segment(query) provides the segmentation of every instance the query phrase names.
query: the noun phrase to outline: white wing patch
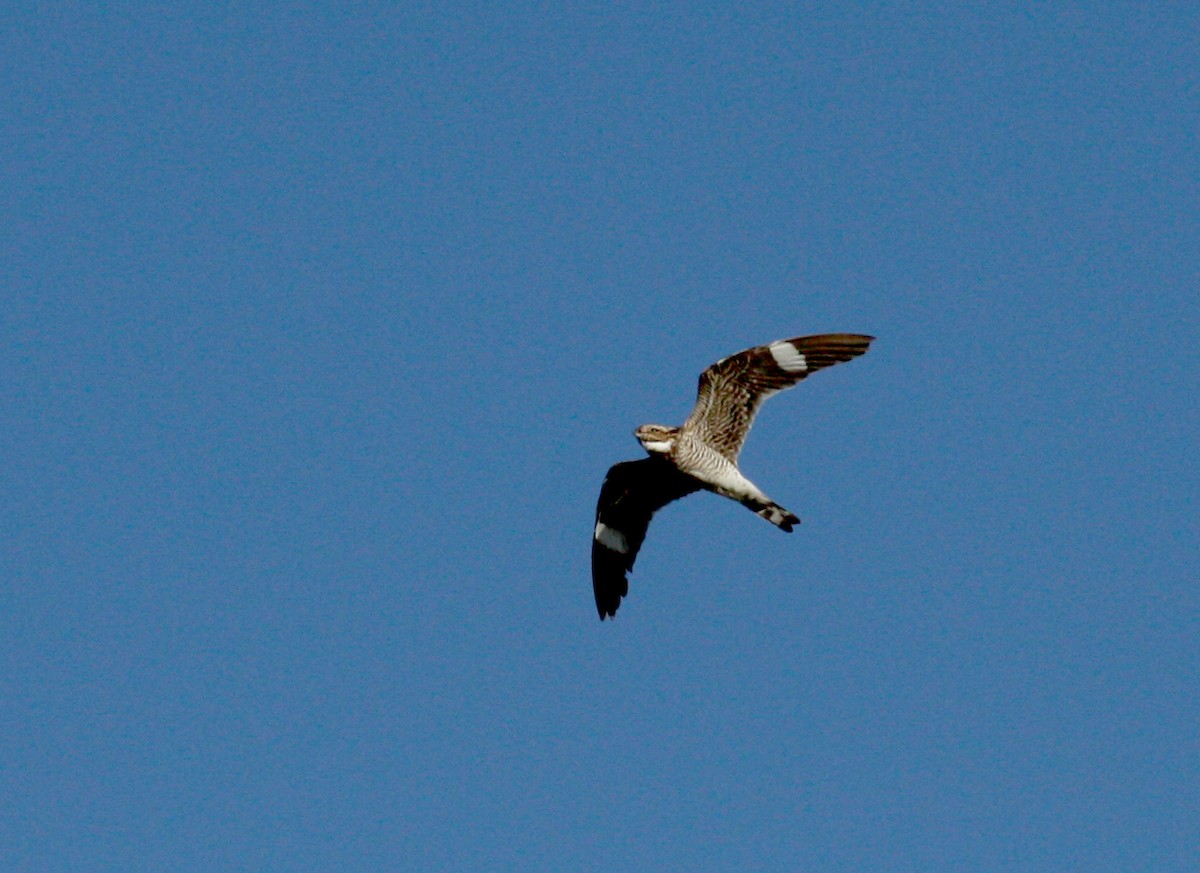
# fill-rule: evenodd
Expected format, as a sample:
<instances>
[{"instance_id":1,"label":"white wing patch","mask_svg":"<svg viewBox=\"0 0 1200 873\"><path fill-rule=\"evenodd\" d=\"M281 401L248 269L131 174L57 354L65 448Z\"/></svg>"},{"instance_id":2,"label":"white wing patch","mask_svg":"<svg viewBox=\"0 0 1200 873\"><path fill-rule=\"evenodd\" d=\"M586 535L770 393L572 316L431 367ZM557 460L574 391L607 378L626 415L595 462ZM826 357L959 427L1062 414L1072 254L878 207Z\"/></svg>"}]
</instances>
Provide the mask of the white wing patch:
<instances>
[{"instance_id":1,"label":"white wing patch","mask_svg":"<svg viewBox=\"0 0 1200 873\"><path fill-rule=\"evenodd\" d=\"M602 522L597 522L595 527L594 538L608 549L623 554L628 554L629 548L625 535L621 532L606 525Z\"/></svg>"},{"instance_id":2,"label":"white wing patch","mask_svg":"<svg viewBox=\"0 0 1200 873\"><path fill-rule=\"evenodd\" d=\"M807 370L807 362L804 354L800 353L795 346L788 342L780 341L768 347L773 358L780 368L787 372L801 372Z\"/></svg>"}]
</instances>

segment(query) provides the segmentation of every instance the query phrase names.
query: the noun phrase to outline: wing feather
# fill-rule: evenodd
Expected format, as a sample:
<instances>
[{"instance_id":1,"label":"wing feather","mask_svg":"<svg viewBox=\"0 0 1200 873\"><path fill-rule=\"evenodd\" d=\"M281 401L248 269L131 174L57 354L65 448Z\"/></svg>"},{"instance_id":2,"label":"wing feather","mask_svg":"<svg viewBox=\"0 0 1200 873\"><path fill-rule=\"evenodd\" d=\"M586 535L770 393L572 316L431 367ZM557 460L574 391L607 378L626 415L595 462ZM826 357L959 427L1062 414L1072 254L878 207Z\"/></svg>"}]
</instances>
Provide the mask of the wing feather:
<instances>
[{"instance_id":1,"label":"wing feather","mask_svg":"<svg viewBox=\"0 0 1200 873\"><path fill-rule=\"evenodd\" d=\"M850 360L866 352L873 337L859 334L823 334L781 340L749 349L721 360L706 369L700 376L696 403L681 431L698 437L735 463L759 408L766 397L797 384L813 372Z\"/></svg>"},{"instance_id":2,"label":"wing feather","mask_svg":"<svg viewBox=\"0 0 1200 873\"><path fill-rule=\"evenodd\" d=\"M592 547L592 573L596 605L601 620L616 613L622 599L628 592L627 574L632 568L653 514L667 504L700 489L700 482L680 471L667 460L657 457L650 457L641 460L618 463L609 469L601 489L597 507Z\"/></svg>"}]
</instances>

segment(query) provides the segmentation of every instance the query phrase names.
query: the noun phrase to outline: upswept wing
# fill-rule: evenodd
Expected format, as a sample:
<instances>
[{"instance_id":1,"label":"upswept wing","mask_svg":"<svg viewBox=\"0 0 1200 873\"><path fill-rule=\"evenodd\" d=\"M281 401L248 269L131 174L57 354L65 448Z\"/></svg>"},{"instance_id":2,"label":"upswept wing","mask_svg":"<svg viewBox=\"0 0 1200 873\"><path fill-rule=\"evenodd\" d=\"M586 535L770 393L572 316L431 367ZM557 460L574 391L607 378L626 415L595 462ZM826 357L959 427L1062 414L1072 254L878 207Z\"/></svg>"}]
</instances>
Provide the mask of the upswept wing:
<instances>
[{"instance_id":1,"label":"upswept wing","mask_svg":"<svg viewBox=\"0 0 1200 873\"><path fill-rule=\"evenodd\" d=\"M640 460L618 463L609 469L601 489L597 508L592 547L592 571L595 600L600 619L615 615L622 599L628 592L627 572L631 570L653 514L665 505L700 489L700 483L658 456Z\"/></svg>"},{"instance_id":2,"label":"upswept wing","mask_svg":"<svg viewBox=\"0 0 1200 873\"><path fill-rule=\"evenodd\" d=\"M814 372L864 354L874 337L856 334L822 334L778 341L749 349L718 361L701 373L696 404L681 430L698 437L735 463L758 410L767 397L796 384Z\"/></svg>"}]
</instances>

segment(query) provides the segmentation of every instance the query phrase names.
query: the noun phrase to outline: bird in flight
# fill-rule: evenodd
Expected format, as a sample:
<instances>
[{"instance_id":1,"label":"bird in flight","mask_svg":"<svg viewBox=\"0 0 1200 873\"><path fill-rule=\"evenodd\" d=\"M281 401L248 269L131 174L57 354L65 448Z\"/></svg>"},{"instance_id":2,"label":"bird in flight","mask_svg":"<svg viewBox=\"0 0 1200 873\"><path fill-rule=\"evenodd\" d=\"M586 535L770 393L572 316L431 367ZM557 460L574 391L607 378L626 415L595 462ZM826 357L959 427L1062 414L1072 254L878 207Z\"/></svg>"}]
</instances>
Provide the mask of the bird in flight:
<instances>
[{"instance_id":1,"label":"bird in flight","mask_svg":"<svg viewBox=\"0 0 1200 873\"><path fill-rule=\"evenodd\" d=\"M702 489L736 500L788 533L801 519L775 502L738 470L737 459L760 405L767 397L793 386L814 372L864 354L874 337L856 334L824 334L781 340L746 350L716 362L700 375L696 404L682 427L645 424L634 432L649 457L615 464L607 472L598 500L592 547L592 571L595 600L600 619L614 616L628 589L627 573L631 570L653 514L667 504Z\"/></svg>"}]
</instances>

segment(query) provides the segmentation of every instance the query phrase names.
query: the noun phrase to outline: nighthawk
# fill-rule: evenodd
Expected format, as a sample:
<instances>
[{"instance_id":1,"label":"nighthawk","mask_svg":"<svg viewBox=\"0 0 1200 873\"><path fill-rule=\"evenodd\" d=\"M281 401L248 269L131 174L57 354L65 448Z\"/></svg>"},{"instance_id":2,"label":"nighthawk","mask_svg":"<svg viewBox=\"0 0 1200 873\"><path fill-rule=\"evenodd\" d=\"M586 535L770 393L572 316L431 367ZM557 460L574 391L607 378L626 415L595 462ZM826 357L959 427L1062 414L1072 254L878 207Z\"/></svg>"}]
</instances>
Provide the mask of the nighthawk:
<instances>
[{"instance_id":1,"label":"nighthawk","mask_svg":"<svg viewBox=\"0 0 1200 873\"><path fill-rule=\"evenodd\" d=\"M825 334L787 339L752 348L718 361L701 373L695 406L681 428L647 423L634 432L649 457L611 466L600 491L592 544L592 573L596 606L601 620L614 615L628 590L627 576L645 537L652 515L666 504L703 489L735 500L788 533L801 519L778 504L742 474L737 465L738 456L759 407L766 398L796 384L814 372L864 354L874 337L856 334Z\"/></svg>"}]
</instances>

